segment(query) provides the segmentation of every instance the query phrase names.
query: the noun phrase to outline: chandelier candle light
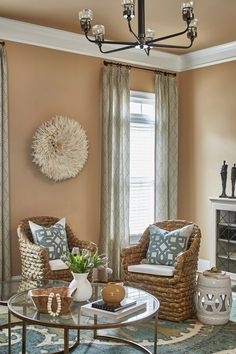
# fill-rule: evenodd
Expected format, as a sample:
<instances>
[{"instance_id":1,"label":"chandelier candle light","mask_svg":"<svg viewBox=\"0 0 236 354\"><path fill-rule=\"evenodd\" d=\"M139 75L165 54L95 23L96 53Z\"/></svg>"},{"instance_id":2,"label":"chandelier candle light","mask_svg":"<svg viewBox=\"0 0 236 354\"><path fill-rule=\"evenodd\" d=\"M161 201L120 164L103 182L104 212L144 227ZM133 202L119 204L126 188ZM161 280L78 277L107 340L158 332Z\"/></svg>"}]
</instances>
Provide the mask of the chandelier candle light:
<instances>
[{"instance_id":1,"label":"chandelier candle light","mask_svg":"<svg viewBox=\"0 0 236 354\"><path fill-rule=\"evenodd\" d=\"M193 8L194 4L193 1L187 1L182 4L182 17L186 25L185 29L183 31L157 38L155 38L155 31L152 29L145 29L145 0L138 0L138 35L134 32L131 26L131 22L135 15L135 0L120 0L123 8L123 16L127 21L129 30L135 38L134 42L112 41L105 40L105 27L102 25L96 25L91 28L91 23L94 15L90 9L84 9L79 12L79 17L81 28L84 34L89 41L98 45L100 52L105 53L111 53L125 50L133 48L139 48L145 51L146 54L149 55L151 48L175 48L186 49L191 47L197 35L197 30L198 20L194 18L194 13ZM183 35L183 34L187 34L187 37L190 42L187 46L178 45L164 44L159 42ZM104 51L103 48L103 44L108 44L121 45L122 47ZM92 28L94 39L89 38L89 32Z\"/></svg>"}]
</instances>

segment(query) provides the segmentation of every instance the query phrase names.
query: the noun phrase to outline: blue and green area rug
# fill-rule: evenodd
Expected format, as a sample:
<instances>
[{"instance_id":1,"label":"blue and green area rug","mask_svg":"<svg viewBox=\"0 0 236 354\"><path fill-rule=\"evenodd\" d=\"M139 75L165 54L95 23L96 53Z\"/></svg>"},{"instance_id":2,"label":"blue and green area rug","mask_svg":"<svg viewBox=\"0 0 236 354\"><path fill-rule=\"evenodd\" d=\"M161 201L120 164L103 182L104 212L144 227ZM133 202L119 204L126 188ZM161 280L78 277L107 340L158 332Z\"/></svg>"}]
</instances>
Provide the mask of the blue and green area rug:
<instances>
[{"instance_id":1,"label":"blue and green area rug","mask_svg":"<svg viewBox=\"0 0 236 354\"><path fill-rule=\"evenodd\" d=\"M190 320L183 323L176 323L168 321L159 321L158 330L158 354L232 354L236 354L236 322L229 321L226 325L215 326L202 324L196 320ZM51 353L62 349L63 343L63 332L57 329L41 327L42 326L29 326L27 329L27 353L34 354L42 354ZM81 331L81 346L73 351L74 354L137 354L142 352L131 347L121 344L115 344L111 342L107 342L93 341L91 331ZM148 322L139 326L129 327L113 330L105 330L97 332L101 334L116 335L139 343L153 351L153 322ZM12 354L21 354L21 333L22 329L20 325L12 328ZM0 330L0 354L8 354L8 349L7 344L8 336L7 329ZM0 325L7 321L7 315L2 312L0 316ZM76 331L70 331L70 339L72 344L76 337Z\"/></svg>"}]
</instances>

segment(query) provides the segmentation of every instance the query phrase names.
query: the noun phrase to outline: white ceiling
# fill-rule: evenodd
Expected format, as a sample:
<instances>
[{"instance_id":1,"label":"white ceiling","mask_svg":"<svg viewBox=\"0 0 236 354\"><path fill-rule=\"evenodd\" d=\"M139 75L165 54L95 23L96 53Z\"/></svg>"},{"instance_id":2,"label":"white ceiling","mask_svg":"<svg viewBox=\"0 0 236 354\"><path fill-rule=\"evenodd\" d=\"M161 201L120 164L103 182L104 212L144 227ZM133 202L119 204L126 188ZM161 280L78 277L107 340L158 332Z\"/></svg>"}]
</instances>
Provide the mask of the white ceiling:
<instances>
[{"instance_id":1,"label":"white ceiling","mask_svg":"<svg viewBox=\"0 0 236 354\"><path fill-rule=\"evenodd\" d=\"M104 24L106 28L107 38L117 40L128 40L132 38L128 32L126 22L122 16L122 8L119 0L36 0L0 0L0 16L4 17L64 30L73 32L80 33L80 27L78 19L78 11L84 8L89 8L93 10L94 14L94 24L99 23ZM198 37L190 51L194 51L234 41L236 40L236 23L235 19L236 11L236 0L195 0L195 15L199 20L199 32ZM150 27L156 30L156 35L160 36L176 32L183 29L184 24L181 17L181 0L146 0L146 27ZM186 43L185 37L175 41L175 44L182 44ZM184 54L186 50L179 50L172 53Z\"/></svg>"}]
</instances>

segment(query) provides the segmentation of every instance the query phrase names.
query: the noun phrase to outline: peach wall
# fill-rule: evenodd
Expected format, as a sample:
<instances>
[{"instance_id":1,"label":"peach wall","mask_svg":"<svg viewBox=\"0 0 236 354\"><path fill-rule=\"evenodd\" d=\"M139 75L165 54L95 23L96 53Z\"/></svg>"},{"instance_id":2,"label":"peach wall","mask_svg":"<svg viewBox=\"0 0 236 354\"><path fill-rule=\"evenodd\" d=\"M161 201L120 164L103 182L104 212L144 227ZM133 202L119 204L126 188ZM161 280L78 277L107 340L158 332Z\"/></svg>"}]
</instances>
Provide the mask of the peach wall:
<instances>
[{"instance_id":1,"label":"peach wall","mask_svg":"<svg viewBox=\"0 0 236 354\"><path fill-rule=\"evenodd\" d=\"M130 74L130 86L131 90L146 92L154 92L154 73L149 71L144 71L135 69L131 69Z\"/></svg>"},{"instance_id":2,"label":"peach wall","mask_svg":"<svg viewBox=\"0 0 236 354\"><path fill-rule=\"evenodd\" d=\"M178 203L179 217L185 219L192 220L199 224L202 230L203 236L200 254L202 258L209 259L210 241L210 206L209 197L218 197L221 192L221 187L220 170L223 160L227 160L229 167L227 189L228 194L230 194L231 183L230 178L230 171L231 167L236 160L236 61L230 62L190 71L180 74L179 86L180 102L179 108L180 112L179 119L179 196Z\"/></svg>"},{"instance_id":3,"label":"peach wall","mask_svg":"<svg viewBox=\"0 0 236 354\"><path fill-rule=\"evenodd\" d=\"M80 238L97 242L99 233L100 199L100 118L99 110L100 80L101 60L37 47L17 44L7 43L9 82L9 132L10 166L10 200L11 222L12 264L13 274L20 274L20 263L16 227L21 219L29 216L40 215L48 215L61 217L65 216L74 231ZM68 116L78 121L87 132L89 143L89 158L82 172L78 177L59 183L55 183L43 175L31 161L31 142L33 133L41 123L50 119L56 114Z\"/></svg>"},{"instance_id":4,"label":"peach wall","mask_svg":"<svg viewBox=\"0 0 236 354\"><path fill-rule=\"evenodd\" d=\"M101 131L100 114L100 82L102 59L83 56L37 47L8 42L6 46L7 50L9 86L9 134L10 190L12 274L15 275L20 273L20 257L16 229L20 220L26 217L37 215L65 216L75 233L82 239L98 242L100 218L100 152L101 144L100 135ZM82 172L76 178L56 183L44 176L32 162L31 155L31 142L34 132L41 123L52 118L55 114L68 116L76 120L83 126L87 133L89 142L89 158ZM153 92L153 73L131 70L131 89Z\"/></svg>"},{"instance_id":5,"label":"peach wall","mask_svg":"<svg viewBox=\"0 0 236 354\"><path fill-rule=\"evenodd\" d=\"M32 215L54 215L60 217L65 216L73 229L80 238L98 242L100 215L100 150L101 144L100 135L101 131L100 114L100 79L102 59L88 57L31 46L13 43L7 43L9 82L9 127L11 230L13 275L21 273L16 228L22 218ZM179 127L179 200L178 209L180 218L192 220L199 224L203 233L201 252L201 258L209 258L210 214L210 205L208 200L209 196L218 196L221 191L221 185L219 172L223 159L227 160L230 167L236 160L235 152L236 146L235 134L236 128L235 116L236 108L235 92L236 72L236 61L186 72L179 75L180 112ZM31 161L30 146L33 133L40 124L56 114L66 115L79 121L86 131L89 139L89 159L81 174L77 178L58 183L52 182L41 174ZM154 92L153 73L131 69L130 88L135 90Z\"/></svg>"}]
</instances>

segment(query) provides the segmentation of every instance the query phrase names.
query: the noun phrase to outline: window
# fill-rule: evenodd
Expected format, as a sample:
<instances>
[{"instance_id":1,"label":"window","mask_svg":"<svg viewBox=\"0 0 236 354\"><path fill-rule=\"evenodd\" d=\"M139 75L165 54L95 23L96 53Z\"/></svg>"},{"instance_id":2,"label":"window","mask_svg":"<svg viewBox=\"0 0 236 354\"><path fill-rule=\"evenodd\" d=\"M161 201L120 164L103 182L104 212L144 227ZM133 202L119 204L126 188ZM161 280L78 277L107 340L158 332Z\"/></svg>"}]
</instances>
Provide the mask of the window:
<instances>
[{"instance_id":1,"label":"window","mask_svg":"<svg viewBox=\"0 0 236 354\"><path fill-rule=\"evenodd\" d=\"M130 104L130 213L129 217L130 237L130 243L136 243L148 225L154 222L154 162L155 140L155 95L149 93L137 92L131 91Z\"/></svg>"}]
</instances>

